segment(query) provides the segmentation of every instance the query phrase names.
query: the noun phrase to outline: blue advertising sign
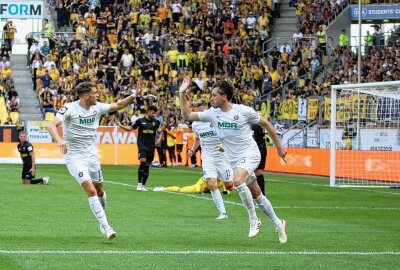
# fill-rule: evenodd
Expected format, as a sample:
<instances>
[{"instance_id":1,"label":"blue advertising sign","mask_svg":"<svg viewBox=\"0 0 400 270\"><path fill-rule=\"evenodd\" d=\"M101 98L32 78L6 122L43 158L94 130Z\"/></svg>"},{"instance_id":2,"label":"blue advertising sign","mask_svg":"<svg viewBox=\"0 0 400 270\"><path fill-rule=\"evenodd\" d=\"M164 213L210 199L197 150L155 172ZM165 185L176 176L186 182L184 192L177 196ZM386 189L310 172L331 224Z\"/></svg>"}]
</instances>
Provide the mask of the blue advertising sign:
<instances>
[{"instance_id":1,"label":"blue advertising sign","mask_svg":"<svg viewBox=\"0 0 400 270\"><path fill-rule=\"evenodd\" d=\"M368 19L381 19L379 20L388 19L400 19L400 5L366 5L362 7L361 14L363 20ZM351 20L358 20L358 6L352 5L349 10L350 10L350 16Z\"/></svg>"}]
</instances>

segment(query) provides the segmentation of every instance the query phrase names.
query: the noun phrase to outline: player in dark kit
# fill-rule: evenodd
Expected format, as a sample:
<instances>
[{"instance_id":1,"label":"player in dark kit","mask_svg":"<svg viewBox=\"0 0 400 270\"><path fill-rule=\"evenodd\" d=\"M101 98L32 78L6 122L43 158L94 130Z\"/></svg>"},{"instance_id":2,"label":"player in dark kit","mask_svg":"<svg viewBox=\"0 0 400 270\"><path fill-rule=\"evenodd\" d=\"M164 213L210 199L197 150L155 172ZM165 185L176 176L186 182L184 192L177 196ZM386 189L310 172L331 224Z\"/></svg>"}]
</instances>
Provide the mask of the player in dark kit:
<instances>
[{"instance_id":1,"label":"player in dark kit","mask_svg":"<svg viewBox=\"0 0 400 270\"><path fill-rule=\"evenodd\" d=\"M153 106L149 106L147 112L145 116L136 120L132 126L123 126L118 121L117 125L126 131L130 131L138 128L138 137L137 144L139 152L140 165L138 171L138 182L137 191L147 191L145 185L149 175L149 169L152 162L154 158L155 142L156 133L160 126L160 122L157 120L155 118L157 111L157 107Z\"/></svg>"},{"instance_id":2,"label":"player in dark kit","mask_svg":"<svg viewBox=\"0 0 400 270\"><path fill-rule=\"evenodd\" d=\"M258 184L263 194L265 195L265 182L263 174L263 169L264 171L266 161L267 153L267 149L264 130L261 126L257 124L253 124L251 127L254 133L253 132L253 137L256 142L259 149L261 155L261 159L259 164L255 172L257 179Z\"/></svg>"},{"instance_id":3,"label":"player in dark kit","mask_svg":"<svg viewBox=\"0 0 400 270\"><path fill-rule=\"evenodd\" d=\"M17 148L20 154L21 159L23 163L22 176L22 184L43 184L47 185L49 181L49 177L47 176L43 178L38 179L34 179L36 171L34 150L32 144L27 141L26 138L26 132L22 131L19 134L19 138L20 142L17 146Z\"/></svg>"}]
</instances>

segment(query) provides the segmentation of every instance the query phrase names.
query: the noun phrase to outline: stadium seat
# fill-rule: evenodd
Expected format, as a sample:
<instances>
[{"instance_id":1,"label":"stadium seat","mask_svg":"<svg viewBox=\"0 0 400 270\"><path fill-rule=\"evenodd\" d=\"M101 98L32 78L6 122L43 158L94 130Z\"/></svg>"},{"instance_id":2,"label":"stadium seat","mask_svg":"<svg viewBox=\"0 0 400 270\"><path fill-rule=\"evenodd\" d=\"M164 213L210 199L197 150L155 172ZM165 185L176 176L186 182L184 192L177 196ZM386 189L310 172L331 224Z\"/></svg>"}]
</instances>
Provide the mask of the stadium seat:
<instances>
[{"instance_id":1,"label":"stadium seat","mask_svg":"<svg viewBox=\"0 0 400 270\"><path fill-rule=\"evenodd\" d=\"M8 113L6 112L0 112L0 123L3 124L7 121L8 115Z\"/></svg>"},{"instance_id":2,"label":"stadium seat","mask_svg":"<svg viewBox=\"0 0 400 270\"><path fill-rule=\"evenodd\" d=\"M45 117L45 121L52 121L54 119L55 115L53 112L46 112Z\"/></svg>"},{"instance_id":3,"label":"stadium seat","mask_svg":"<svg viewBox=\"0 0 400 270\"><path fill-rule=\"evenodd\" d=\"M7 112L7 108L5 104L0 104L0 113L6 113Z\"/></svg>"},{"instance_id":4,"label":"stadium seat","mask_svg":"<svg viewBox=\"0 0 400 270\"><path fill-rule=\"evenodd\" d=\"M20 116L19 112L10 112L9 116L10 116L11 119L13 124L17 124L19 122L19 118Z\"/></svg>"}]
</instances>

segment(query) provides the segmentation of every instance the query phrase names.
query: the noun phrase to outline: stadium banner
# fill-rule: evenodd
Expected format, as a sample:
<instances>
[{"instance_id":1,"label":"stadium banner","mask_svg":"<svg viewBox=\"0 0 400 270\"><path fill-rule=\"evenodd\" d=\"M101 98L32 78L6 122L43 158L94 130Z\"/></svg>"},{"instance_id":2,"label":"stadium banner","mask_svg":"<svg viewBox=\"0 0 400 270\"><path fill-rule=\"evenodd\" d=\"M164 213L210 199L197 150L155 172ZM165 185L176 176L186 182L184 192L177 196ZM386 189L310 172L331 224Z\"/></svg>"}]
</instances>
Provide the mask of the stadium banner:
<instances>
[{"instance_id":1,"label":"stadium banner","mask_svg":"<svg viewBox=\"0 0 400 270\"><path fill-rule=\"evenodd\" d=\"M27 128L26 130L28 134L28 141L32 143L44 142L45 143L52 143L52 138L47 129L50 124L50 121L28 121L27 124Z\"/></svg>"},{"instance_id":2,"label":"stadium banner","mask_svg":"<svg viewBox=\"0 0 400 270\"><path fill-rule=\"evenodd\" d=\"M361 16L363 20L369 20L374 19L378 20L391 19L400 19L400 5L363 5L363 6L361 10ZM359 8L355 5L351 5L349 10L350 14L350 19L353 20L358 20Z\"/></svg>"},{"instance_id":3,"label":"stadium banner","mask_svg":"<svg viewBox=\"0 0 400 270\"><path fill-rule=\"evenodd\" d=\"M44 11L45 7L44 5L44 1L20 1L0 0L0 18L5 19L44 19Z\"/></svg>"},{"instance_id":4,"label":"stadium banner","mask_svg":"<svg viewBox=\"0 0 400 270\"><path fill-rule=\"evenodd\" d=\"M269 119L271 112L271 104L269 100L265 101L263 101L260 103L261 102L256 103L256 107L255 108L258 113L260 113L261 116L266 119Z\"/></svg>"},{"instance_id":5,"label":"stadium banner","mask_svg":"<svg viewBox=\"0 0 400 270\"><path fill-rule=\"evenodd\" d=\"M367 119L371 112L375 111L375 108L371 108L370 103L368 103L369 97L368 99L367 95L362 94L360 95L354 95L348 96L344 98L337 98L336 111L337 109L336 120L338 122L344 122L348 121L352 119L356 119L359 117L362 119ZM323 107L324 116L324 120L329 121L331 120L331 98L325 97Z\"/></svg>"},{"instance_id":6,"label":"stadium banner","mask_svg":"<svg viewBox=\"0 0 400 270\"><path fill-rule=\"evenodd\" d=\"M299 96L298 101L298 121L307 121L307 103L308 105L307 99L301 98Z\"/></svg>"},{"instance_id":7,"label":"stadium banner","mask_svg":"<svg viewBox=\"0 0 400 270\"><path fill-rule=\"evenodd\" d=\"M285 119L286 120L297 120L298 118L298 101L293 99L285 99L284 101L280 103L278 108L277 115L278 119L281 120Z\"/></svg>"},{"instance_id":8,"label":"stadium banner","mask_svg":"<svg viewBox=\"0 0 400 270\"><path fill-rule=\"evenodd\" d=\"M316 120L319 108L319 102L318 98L308 98L307 101L307 120L310 121Z\"/></svg>"}]
</instances>

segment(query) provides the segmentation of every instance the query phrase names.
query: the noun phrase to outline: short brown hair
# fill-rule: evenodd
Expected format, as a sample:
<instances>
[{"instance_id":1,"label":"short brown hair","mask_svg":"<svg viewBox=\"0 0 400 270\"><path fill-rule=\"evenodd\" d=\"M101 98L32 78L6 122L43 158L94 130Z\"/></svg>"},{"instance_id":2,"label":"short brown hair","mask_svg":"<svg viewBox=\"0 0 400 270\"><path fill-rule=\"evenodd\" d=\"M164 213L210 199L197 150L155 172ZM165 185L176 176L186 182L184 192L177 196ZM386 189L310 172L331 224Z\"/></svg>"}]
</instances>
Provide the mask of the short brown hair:
<instances>
[{"instance_id":1,"label":"short brown hair","mask_svg":"<svg viewBox=\"0 0 400 270\"><path fill-rule=\"evenodd\" d=\"M91 82L81 82L83 83L79 83L75 88L76 92L80 98L83 94L84 94L88 92L96 85Z\"/></svg>"}]
</instances>

